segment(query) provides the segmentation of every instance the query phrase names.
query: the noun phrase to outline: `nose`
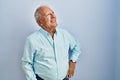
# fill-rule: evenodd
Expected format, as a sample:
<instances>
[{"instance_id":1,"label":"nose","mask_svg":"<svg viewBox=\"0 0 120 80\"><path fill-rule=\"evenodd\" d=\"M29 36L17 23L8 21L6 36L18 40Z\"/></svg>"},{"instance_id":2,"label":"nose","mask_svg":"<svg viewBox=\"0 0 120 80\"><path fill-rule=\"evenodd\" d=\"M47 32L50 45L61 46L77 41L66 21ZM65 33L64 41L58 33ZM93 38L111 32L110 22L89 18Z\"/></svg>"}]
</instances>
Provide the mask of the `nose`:
<instances>
[{"instance_id":1,"label":"nose","mask_svg":"<svg viewBox=\"0 0 120 80\"><path fill-rule=\"evenodd\" d=\"M52 17L55 18L56 18L55 14L53 12Z\"/></svg>"}]
</instances>

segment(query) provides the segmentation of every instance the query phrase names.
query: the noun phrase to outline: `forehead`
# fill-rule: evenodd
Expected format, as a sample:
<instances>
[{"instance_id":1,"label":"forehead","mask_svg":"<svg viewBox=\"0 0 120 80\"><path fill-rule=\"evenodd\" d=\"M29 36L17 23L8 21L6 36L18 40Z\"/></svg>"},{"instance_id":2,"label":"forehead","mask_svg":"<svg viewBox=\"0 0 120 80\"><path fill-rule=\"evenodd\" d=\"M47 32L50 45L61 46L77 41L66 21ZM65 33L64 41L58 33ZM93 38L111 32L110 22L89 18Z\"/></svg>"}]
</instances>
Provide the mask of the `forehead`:
<instances>
[{"instance_id":1,"label":"forehead","mask_svg":"<svg viewBox=\"0 0 120 80\"><path fill-rule=\"evenodd\" d=\"M42 16L43 15L53 12L54 11L49 8L49 7L43 6L45 7L41 7L39 10L39 12Z\"/></svg>"}]
</instances>

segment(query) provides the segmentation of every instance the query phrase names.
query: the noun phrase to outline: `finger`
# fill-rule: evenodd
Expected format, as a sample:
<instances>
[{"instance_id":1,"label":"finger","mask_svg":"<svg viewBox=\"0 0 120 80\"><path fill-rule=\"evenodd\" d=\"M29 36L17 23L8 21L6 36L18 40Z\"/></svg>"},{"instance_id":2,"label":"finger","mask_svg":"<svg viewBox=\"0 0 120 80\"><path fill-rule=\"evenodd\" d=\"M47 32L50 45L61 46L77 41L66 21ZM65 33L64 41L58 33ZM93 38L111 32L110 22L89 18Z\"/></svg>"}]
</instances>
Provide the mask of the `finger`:
<instances>
[{"instance_id":1,"label":"finger","mask_svg":"<svg viewBox=\"0 0 120 80\"><path fill-rule=\"evenodd\" d=\"M73 77L72 76L72 74L69 74L69 78Z\"/></svg>"},{"instance_id":2,"label":"finger","mask_svg":"<svg viewBox=\"0 0 120 80\"><path fill-rule=\"evenodd\" d=\"M67 76L67 78L71 78L72 76L73 75L69 73Z\"/></svg>"},{"instance_id":3,"label":"finger","mask_svg":"<svg viewBox=\"0 0 120 80\"><path fill-rule=\"evenodd\" d=\"M74 72L73 70L69 69L67 75L66 76L67 78L71 78L73 76Z\"/></svg>"},{"instance_id":4,"label":"finger","mask_svg":"<svg viewBox=\"0 0 120 80\"><path fill-rule=\"evenodd\" d=\"M71 71L69 71L68 77L71 78L73 76L73 72Z\"/></svg>"},{"instance_id":5,"label":"finger","mask_svg":"<svg viewBox=\"0 0 120 80\"><path fill-rule=\"evenodd\" d=\"M68 73L67 78L70 78L70 74L69 75Z\"/></svg>"}]
</instances>

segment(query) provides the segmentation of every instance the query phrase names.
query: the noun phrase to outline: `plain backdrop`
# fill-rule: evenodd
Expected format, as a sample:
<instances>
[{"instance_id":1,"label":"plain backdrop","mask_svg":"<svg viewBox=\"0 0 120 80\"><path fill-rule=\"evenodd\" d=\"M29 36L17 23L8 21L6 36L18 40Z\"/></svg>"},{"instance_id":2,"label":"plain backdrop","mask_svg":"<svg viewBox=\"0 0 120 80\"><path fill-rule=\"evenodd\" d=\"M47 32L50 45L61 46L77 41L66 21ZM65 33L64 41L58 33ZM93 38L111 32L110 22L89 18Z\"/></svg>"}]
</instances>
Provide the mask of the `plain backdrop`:
<instances>
[{"instance_id":1,"label":"plain backdrop","mask_svg":"<svg viewBox=\"0 0 120 80\"><path fill-rule=\"evenodd\" d=\"M82 53L80 56L76 66L74 77L71 78L71 80L120 80L120 27L120 1L118 0L0 0L0 80L26 80L25 75L22 69L21 64L21 58L23 54L23 49L25 40L27 36L33 32L38 29L38 25L36 23L34 19L34 12L37 7L41 5L47 5L51 7L54 10L57 17L58 27L60 27L66 29L73 35L77 38L79 39Z\"/></svg>"}]
</instances>

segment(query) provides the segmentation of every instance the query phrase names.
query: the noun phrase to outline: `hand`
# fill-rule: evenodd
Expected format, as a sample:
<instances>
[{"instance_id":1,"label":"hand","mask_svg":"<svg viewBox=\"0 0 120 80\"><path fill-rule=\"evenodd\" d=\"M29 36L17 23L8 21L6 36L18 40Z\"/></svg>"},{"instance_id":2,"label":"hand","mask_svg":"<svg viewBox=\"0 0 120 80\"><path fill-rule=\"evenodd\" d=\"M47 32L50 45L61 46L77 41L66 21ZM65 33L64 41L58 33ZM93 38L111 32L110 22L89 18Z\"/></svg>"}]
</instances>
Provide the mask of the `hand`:
<instances>
[{"instance_id":1,"label":"hand","mask_svg":"<svg viewBox=\"0 0 120 80\"><path fill-rule=\"evenodd\" d=\"M76 63L71 61L69 63L69 68L66 76L67 78L71 78L74 74L75 66Z\"/></svg>"}]
</instances>

